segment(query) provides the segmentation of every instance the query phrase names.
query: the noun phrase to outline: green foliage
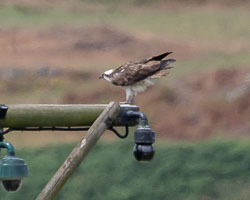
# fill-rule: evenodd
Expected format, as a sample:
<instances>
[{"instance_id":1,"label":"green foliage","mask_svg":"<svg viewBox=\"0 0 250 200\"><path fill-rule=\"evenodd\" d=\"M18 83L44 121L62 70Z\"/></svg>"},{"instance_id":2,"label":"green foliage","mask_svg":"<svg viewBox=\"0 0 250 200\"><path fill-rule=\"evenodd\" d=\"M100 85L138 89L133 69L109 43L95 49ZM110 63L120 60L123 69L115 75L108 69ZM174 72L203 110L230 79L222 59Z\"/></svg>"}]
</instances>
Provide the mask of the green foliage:
<instances>
[{"instance_id":1,"label":"green foliage","mask_svg":"<svg viewBox=\"0 0 250 200\"><path fill-rule=\"evenodd\" d=\"M176 39L193 40L202 42L207 41L211 42L214 41L222 45L227 41L235 40L242 41L249 39L250 31L248 27L250 14L247 9L238 8L232 9L226 9L204 8L193 10L184 6L180 9L160 9L159 6L134 7L135 4L140 4L147 1L135 0L125 1L122 3L116 0L105 1L101 0L92 1L86 0L84 4L79 0L78 5L78 9L73 10L59 5L53 7L20 5L4 6L0 6L0 24L7 27L22 27L37 28L48 27L58 25L85 25L102 24L104 23L113 26L121 27L125 30L147 32L151 32L161 36ZM90 9L85 5L87 1L89 6L95 3L104 3L103 6Z\"/></svg>"},{"instance_id":2,"label":"green foliage","mask_svg":"<svg viewBox=\"0 0 250 200\"><path fill-rule=\"evenodd\" d=\"M249 199L250 195L248 189L250 185L250 142L228 141L221 140L204 142L194 144L190 143L183 143L171 144L165 143L156 145L156 155L152 162L148 163L139 163L133 158L132 151L132 143L121 141L113 143L99 143L93 150L70 179L56 198L61 200L65 199L70 200L86 199L90 200L105 199L114 200L137 199L193 199ZM34 199L59 167L68 154L72 151L73 145L62 145L58 146L51 146L39 149L32 149L16 150L19 156L25 159L29 167L29 177L24 180L23 187L17 193L6 193L1 188L0 193L1 199L8 199L12 200L17 199Z\"/></svg>"}]
</instances>

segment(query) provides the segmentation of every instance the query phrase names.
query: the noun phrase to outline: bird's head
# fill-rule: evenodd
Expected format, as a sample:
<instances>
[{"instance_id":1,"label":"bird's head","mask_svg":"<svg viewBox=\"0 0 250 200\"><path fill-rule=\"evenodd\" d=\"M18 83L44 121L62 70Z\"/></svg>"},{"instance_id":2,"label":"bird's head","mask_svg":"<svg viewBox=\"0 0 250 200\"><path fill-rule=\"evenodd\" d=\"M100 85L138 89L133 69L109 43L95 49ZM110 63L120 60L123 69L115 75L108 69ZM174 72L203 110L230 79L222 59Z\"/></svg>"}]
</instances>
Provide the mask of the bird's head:
<instances>
[{"instance_id":1,"label":"bird's head","mask_svg":"<svg viewBox=\"0 0 250 200\"><path fill-rule=\"evenodd\" d=\"M104 72L101 74L100 73L99 79L107 77L109 77L109 75L115 70L111 69L109 70L108 70Z\"/></svg>"},{"instance_id":2,"label":"bird's head","mask_svg":"<svg viewBox=\"0 0 250 200\"><path fill-rule=\"evenodd\" d=\"M99 75L99 79L105 78L104 77L104 73L103 73Z\"/></svg>"}]
</instances>

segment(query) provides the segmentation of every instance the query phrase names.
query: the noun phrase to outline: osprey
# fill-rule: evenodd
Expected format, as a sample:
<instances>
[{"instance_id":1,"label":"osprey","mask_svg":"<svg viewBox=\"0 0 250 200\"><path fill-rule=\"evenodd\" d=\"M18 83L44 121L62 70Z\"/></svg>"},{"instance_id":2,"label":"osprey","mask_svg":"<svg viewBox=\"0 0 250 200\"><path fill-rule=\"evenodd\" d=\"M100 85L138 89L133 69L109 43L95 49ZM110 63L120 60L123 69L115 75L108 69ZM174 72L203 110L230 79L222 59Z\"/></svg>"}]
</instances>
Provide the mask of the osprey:
<instances>
[{"instance_id":1,"label":"osprey","mask_svg":"<svg viewBox=\"0 0 250 200\"><path fill-rule=\"evenodd\" d=\"M161 77L165 76L169 73L168 69L173 68L173 63L177 60L171 59L161 60L173 52L167 52L162 54L155 56L139 61L131 61L115 69L111 69L106 71L99 76L99 80L101 77L110 82L114 85L123 87L126 91L126 103L134 104L134 98L137 94L139 92L145 91L148 87L154 85L155 81Z\"/></svg>"}]
</instances>

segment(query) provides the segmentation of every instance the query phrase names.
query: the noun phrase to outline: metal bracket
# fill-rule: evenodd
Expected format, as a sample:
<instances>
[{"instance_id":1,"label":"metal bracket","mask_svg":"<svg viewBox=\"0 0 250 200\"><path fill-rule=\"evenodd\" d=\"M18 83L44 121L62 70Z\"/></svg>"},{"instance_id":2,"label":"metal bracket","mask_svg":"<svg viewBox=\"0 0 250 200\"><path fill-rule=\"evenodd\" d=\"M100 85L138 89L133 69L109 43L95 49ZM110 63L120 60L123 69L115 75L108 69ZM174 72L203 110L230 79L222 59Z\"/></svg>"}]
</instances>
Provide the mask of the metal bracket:
<instances>
[{"instance_id":1,"label":"metal bracket","mask_svg":"<svg viewBox=\"0 0 250 200\"><path fill-rule=\"evenodd\" d=\"M4 119L6 115L8 108L9 107L3 104L0 104L0 120Z\"/></svg>"},{"instance_id":2,"label":"metal bracket","mask_svg":"<svg viewBox=\"0 0 250 200\"><path fill-rule=\"evenodd\" d=\"M151 130L153 130L148 126L148 122L147 117L144 113L140 112L139 111L139 107L135 105L126 104L122 104L121 106L120 104L120 112L117 118L117 122L119 125L120 126L124 126L126 127L126 131L123 135L121 134L116 130L112 127L109 128L109 130L113 131L119 138L123 138L122 139L127 137L129 133L129 126L134 126L139 124L139 127L143 126L143 135L144 137L144 132L145 127Z\"/></svg>"},{"instance_id":3,"label":"metal bracket","mask_svg":"<svg viewBox=\"0 0 250 200\"><path fill-rule=\"evenodd\" d=\"M139 107L135 105L126 104L122 104L121 106L120 104L120 112L117 118L117 122L119 125L120 126L134 126L138 125L139 121L139 118L137 118L129 116L128 115L127 113L132 111L137 112L139 111Z\"/></svg>"}]
</instances>

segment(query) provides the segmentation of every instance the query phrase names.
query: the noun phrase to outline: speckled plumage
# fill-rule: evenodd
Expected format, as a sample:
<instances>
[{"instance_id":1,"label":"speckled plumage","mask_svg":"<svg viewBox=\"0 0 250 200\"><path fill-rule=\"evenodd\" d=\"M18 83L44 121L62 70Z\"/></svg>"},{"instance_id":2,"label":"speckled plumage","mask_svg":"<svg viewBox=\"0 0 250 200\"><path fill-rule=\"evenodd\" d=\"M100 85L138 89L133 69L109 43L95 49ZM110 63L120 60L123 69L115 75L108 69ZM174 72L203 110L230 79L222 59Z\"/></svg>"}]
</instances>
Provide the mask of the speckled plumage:
<instances>
[{"instance_id":1,"label":"speckled plumage","mask_svg":"<svg viewBox=\"0 0 250 200\"><path fill-rule=\"evenodd\" d=\"M167 52L162 54L155 56L139 61L132 61L128 62L113 70L109 70L101 74L100 78L103 78L115 85L118 86L124 87L126 91L126 102L132 103L135 95L139 92L146 90L150 86L154 84L155 80L170 73L167 71L173 67L174 59L161 60L173 52Z\"/></svg>"}]
</instances>

